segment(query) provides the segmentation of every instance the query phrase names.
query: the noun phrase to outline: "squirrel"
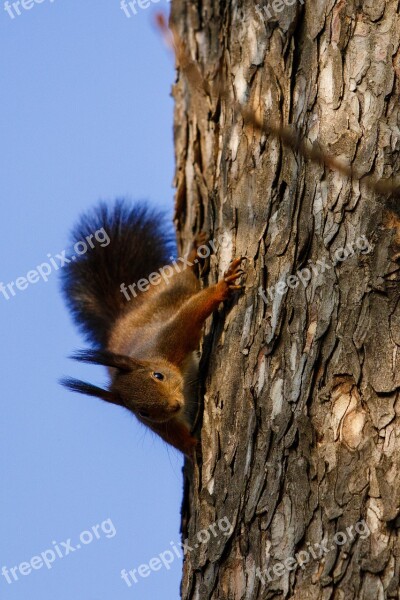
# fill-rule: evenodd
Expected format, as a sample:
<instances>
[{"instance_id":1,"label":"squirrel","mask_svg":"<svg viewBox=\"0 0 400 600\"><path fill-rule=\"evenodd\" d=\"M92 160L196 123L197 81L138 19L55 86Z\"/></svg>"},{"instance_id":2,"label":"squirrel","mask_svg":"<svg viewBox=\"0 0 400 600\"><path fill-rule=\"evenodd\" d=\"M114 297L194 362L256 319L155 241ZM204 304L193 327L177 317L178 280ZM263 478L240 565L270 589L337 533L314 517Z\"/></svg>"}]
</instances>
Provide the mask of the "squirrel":
<instances>
[{"instance_id":1,"label":"squirrel","mask_svg":"<svg viewBox=\"0 0 400 600\"><path fill-rule=\"evenodd\" d=\"M130 205L125 201L117 201L112 207L102 203L90 213L84 214L74 229L72 235L73 244L95 231L104 227L111 241L107 247L95 246L86 253L78 256L62 270L62 289L68 306L76 322L93 348L75 353L72 358L83 362L107 366L111 380L106 390L85 382L70 378L61 379L61 384L73 391L89 395L126 408L164 440L188 456L192 456L197 440L191 432L196 414L196 391L193 387L198 367L197 352L204 322L215 310L237 290L243 288L235 282L244 272L240 266L243 258L233 260L220 282L202 289L196 270L198 266L197 248L207 240L204 233L196 237L184 267L169 278L160 278L155 284L155 273L169 264L174 245L162 214L140 203ZM130 298L122 292L125 282L134 283L151 274L154 284Z\"/></svg>"}]
</instances>

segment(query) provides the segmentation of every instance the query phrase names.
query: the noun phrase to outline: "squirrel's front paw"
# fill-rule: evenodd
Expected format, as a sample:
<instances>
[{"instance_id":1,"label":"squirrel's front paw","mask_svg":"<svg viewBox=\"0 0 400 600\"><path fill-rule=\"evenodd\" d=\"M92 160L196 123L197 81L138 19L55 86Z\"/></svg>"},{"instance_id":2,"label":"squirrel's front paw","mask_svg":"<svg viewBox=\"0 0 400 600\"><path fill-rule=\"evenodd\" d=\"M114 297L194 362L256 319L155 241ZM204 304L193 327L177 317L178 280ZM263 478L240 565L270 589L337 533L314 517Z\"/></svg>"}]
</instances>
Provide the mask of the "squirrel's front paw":
<instances>
[{"instance_id":1,"label":"squirrel's front paw","mask_svg":"<svg viewBox=\"0 0 400 600\"><path fill-rule=\"evenodd\" d=\"M245 286L236 284L235 282L245 271L240 267L241 263L244 259L242 256L233 260L224 275L224 282L227 286L227 290L230 291L241 290Z\"/></svg>"}]
</instances>

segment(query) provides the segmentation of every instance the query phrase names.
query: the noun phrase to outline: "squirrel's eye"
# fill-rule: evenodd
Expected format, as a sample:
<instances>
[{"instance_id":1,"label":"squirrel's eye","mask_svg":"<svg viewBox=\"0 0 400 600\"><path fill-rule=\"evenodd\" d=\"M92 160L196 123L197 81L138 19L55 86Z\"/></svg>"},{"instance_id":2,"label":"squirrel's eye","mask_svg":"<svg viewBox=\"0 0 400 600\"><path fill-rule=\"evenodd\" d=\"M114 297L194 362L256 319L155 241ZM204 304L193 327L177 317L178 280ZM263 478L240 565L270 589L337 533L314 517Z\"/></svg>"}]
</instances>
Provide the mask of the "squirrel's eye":
<instances>
[{"instance_id":1,"label":"squirrel's eye","mask_svg":"<svg viewBox=\"0 0 400 600\"><path fill-rule=\"evenodd\" d=\"M139 411L138 415L144 418L148 418L150 416L148 412L144 411Z\"/></svg>"},{"instance_id":2,"label":"squirrel's eye","mask_svg":"<svg viewBox=\"0 0 400 600\"><path fill-rule=\"evenodd\" d=\"M160 381L164 380L164 375L162 373L158 372L153 372L152 375L154 378Z\"/></svg>"}]
</instances>

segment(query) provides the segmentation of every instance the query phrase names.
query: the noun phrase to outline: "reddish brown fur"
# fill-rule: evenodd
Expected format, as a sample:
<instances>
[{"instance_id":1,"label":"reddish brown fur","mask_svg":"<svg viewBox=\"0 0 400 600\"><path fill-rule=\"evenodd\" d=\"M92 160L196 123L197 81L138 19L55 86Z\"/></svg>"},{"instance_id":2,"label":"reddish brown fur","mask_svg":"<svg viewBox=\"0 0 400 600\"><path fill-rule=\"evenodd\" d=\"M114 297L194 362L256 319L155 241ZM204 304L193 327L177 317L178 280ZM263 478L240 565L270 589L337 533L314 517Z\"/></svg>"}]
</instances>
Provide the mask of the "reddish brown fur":
<instances>
[{"instance_id":1,"label":"reddish brown fur","mask_svg":"<svg viewBox=\"0 0 400 600\"><path fill-rule=\"evenodd\" d=\"M168 284L163 282L143 293L139 302L132 303L132 310L123 315L116 323L111 336L108 348L111 352L129 356L141 361L147 361L152 365L165 363L169 369L179 371L184 386L178 391L170 389L170 403L177 403L180 394L184 395L180 410L173 416L164 422L152 422L138 416L138 418L169 443L186 454L190 454L197 441L190 433L190 404L196 400L186 395L192 393L190 382L196 369L193 353L198 349L204 322L233 291L241 287L233 284L243 271L240 268L241 259L236 259L225 274L224 279L215 285L201 290L199 282L191 268L187 268L179 273L174 273ZM147 398L148 406L157 405L157 398ZM146 397L141 404L146 407Z\"/></svg>"}]
</instances>

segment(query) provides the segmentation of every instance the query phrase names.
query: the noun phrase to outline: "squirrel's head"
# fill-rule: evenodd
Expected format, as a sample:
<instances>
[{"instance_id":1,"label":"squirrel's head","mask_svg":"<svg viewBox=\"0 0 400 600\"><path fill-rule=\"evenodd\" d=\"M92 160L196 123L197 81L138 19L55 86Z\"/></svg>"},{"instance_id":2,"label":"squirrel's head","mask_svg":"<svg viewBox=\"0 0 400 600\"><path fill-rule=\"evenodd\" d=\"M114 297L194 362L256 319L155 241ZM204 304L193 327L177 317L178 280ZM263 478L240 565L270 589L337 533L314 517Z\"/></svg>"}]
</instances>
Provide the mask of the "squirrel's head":
<instances>
[{"instance_id":1,"label":"squirrel's head","mask_svg":"<svg viewBox=\"0 0 400 600\"><path fill-rule=\"evenodd\" d=\"M63 385L71 390L85 394L98 397L104 400L127 408L143 421L149 423L163 423L180 414L184 409L183 378L178 368L163 359L144 361L106 351L91 350L77 353L72 358L84 362L103 365L111 368L112 380L110 387L106 390L82 381L68 378L61 381Z\"/></svg>"}]
</instances>

